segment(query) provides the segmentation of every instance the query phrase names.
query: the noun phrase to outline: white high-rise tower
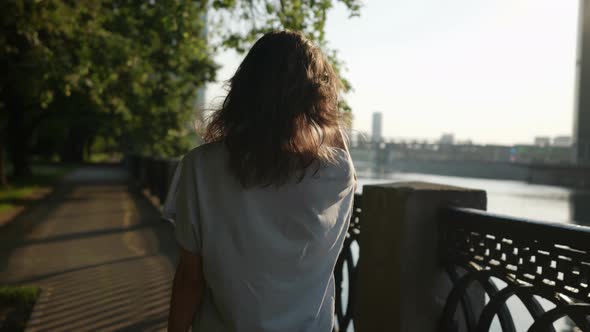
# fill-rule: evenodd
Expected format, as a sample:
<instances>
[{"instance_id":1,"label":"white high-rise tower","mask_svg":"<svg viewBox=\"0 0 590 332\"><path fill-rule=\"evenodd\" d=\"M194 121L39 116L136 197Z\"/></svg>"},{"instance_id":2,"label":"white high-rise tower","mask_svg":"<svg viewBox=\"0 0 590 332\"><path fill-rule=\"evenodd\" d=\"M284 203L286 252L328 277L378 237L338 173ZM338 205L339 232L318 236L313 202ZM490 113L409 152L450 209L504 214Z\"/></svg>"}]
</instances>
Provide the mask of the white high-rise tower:
<instances>
[{"instance_id":1,"label":"white high-rise tower","mask_svg":"<svg viewBox=\"0 0 590 332\"><path fill-rule=\"evenodd\" d=\"M375 112L373 113L372 124L372 141L375 142L381 142L382 140L382 113L380 112Z\"/></svg>"}]
</instances>

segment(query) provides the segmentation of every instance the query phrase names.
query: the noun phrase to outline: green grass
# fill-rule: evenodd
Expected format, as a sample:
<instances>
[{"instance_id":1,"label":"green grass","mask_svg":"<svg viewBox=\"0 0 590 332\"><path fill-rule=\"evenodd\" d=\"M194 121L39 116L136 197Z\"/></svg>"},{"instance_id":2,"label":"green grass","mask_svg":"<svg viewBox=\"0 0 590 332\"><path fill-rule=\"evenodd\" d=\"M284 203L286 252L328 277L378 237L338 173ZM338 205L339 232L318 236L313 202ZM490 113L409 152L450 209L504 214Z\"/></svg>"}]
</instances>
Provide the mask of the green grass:
<instances>
[{"instance_id":1,"label":"green grass","mask_svg":"<svg viewBox=\"0 0 590 332\"><path fill-rule=\"evenodd\" d=\"M24 286L20 287L0 287L0 332L9 331L23 331L25 328L35 303L40 293L40 288L29 286Z\"/></svg>"},{"instance_id":2,"label":"green grass","mask_svg":"<svg viewBox=\"0 0 590 332\"><path fill-rule=\"evenodd\" d=\"M21 179L13 179L9 178L9 186L5 187L0 187L0 213L6 213L20 205L37 192L47 189L53 185L67 173L76 167L72 165L48 164L37 164L32 167L33 176Z\"/></svg>"},{"instance_id":3,"label":"green grass","mask_svg":"<svg viewBox=\"0 0 590 332\"><path fill-rule=\"evenodd\" d=\"M25 178L17 179L13 179L9 178L9 184L15 187L34 186L46 186L54 184L58 180L64 175L76 167L75 165L65 164L34 164L32 167L32 171L33 175L29 177Z\"/></svg>"},{"instance_id":4,"label":"green grass","mask_svg":"<svg viewBox=\"0 0 590 332\"><path fill-rule=\"evenodd\" d=\"M92 163L114 162L119 162L123 159L123 155L119 153L94 153L89 157L88 161Z\"/></svg>"},{"instance_id":5,"label":"green grass","mask_svg":"<svg viewBox=\"0 0 590 332\"><path fill-rule=\"evenodd\" d=\"M33 194L37 188L41 188L38 186L28 186L20 187L22 186L15 187L11 187L0 189L0 200L23 199Z\"/></svg>"},{"instance_id":6,"label":"green grass","mask_svg":"<svg viewBox=\"0 0 590 332\"><path fill-rule=\"evenodd\" d=\"M36 185L12 185L7 188L0 188L0 213L7 213L21 205L30 197L38 191L46 189L47 187Z\"/></svg>"},{"instance_id":7,"label":"green grass","mask_svg":"<svg viewBox=\"0 0 590 332\"><path fill-rule=\"evenodd\" d=\"M0 213L3 213L8 212L16 207L12 204L4 203L0 203Z\"/></svg>"}]
</instances>

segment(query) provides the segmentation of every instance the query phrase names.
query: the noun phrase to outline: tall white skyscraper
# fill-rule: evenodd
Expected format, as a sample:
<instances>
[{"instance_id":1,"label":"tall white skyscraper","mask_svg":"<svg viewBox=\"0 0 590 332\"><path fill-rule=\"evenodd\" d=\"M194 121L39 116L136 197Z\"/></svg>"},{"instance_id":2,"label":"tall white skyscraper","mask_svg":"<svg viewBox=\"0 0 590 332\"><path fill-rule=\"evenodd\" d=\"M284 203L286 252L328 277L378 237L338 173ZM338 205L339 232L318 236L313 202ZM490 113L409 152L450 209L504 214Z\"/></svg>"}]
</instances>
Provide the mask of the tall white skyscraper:
<instances>
[{"instance_id":1,"label":"tall white skyscraper","mask_svg":"<svg viewBox=\"0 0 590 332\"><path fill-rule=\"evenodd\" d=\"M381 142L382 140L382 113L380 112L375 112L373 113L372 124L372 141L375 142Z\"/></svg>"},{"instance_id":2,"label":"tall white skyscraper","mask_svg":"<svg viewBox=\"0 0 590 332\"><path fill-rule=\"evenodd\" d=\"M574 145L576 148L577 162L581 164L590 164L590 70L590 0L580 1L580 20L578 52L577 87L577 108L574 123Z\"/></svg>"}]
</instances>

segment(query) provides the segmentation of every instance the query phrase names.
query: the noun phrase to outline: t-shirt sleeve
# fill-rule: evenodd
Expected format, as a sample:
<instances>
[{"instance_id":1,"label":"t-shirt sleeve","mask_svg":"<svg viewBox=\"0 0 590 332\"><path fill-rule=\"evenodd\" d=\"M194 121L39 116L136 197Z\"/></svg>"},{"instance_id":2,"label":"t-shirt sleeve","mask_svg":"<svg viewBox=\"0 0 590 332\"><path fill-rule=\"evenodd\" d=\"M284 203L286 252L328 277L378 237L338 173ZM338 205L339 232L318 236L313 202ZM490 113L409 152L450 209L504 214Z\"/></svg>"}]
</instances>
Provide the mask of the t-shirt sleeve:
<instances>
[{"instance_id":1,"label":"t-shirt sleeve","mask_svg":"<svg viewBox=\"0 0 590 332\"><path fill-rule=\"evenodd\" d=\"M189 156L186 156L183 160L181 166L176 194L175 209L175 236L180 245L186 250L193 253L197 253L201 252L200 224L197 190L197 185L196 181L195 170L192 163L188 160Z\"/></svg>"}]
</instances>

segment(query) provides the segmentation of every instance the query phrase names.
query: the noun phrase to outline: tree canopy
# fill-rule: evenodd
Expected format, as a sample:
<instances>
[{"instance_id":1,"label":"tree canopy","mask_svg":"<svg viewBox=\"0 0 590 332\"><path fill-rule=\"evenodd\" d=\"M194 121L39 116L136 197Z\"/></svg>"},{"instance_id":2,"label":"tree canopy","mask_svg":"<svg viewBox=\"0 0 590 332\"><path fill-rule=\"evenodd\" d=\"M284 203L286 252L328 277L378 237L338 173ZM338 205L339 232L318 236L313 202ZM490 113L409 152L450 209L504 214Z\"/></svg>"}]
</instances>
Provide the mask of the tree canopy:
<instances>
[{"instance_id":1,"label":"tree canopy","mask_svg":"<svg viewBox=\"0 0 590 332\"><path fill-rule=\"evenodd\" d=\"M275 29L290 29L303 31L325 49L325 24L328 11L336 1L343 3L353 15L358 15L361 0L216 0L212 1L150 0L7 0L0 3L0 11L2 30L0 34L0 69L3 74L0 78L0 148L6 147L16 175L28 175L30 153L68 161L80 161L91 147L98 144L107 149L164 156L179 155L189 147L187 138L194 113L197 89L214 80L218 66L213 60L216 50L222 47L243 51L264 32ZM339 67L336 53L326 50L334 64ZM207 16L214 13L221 19L208 24Z\"/></svg>"}]
</instances>

